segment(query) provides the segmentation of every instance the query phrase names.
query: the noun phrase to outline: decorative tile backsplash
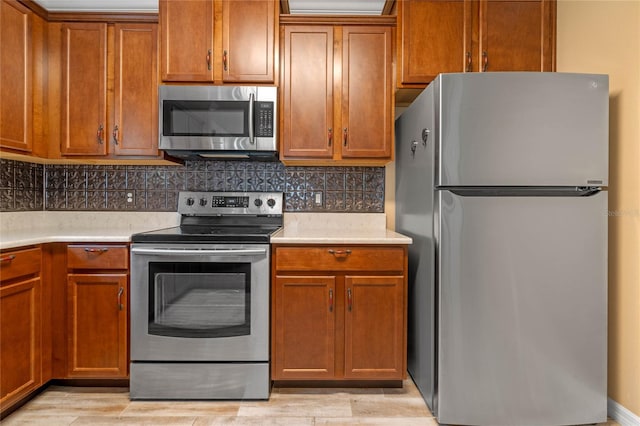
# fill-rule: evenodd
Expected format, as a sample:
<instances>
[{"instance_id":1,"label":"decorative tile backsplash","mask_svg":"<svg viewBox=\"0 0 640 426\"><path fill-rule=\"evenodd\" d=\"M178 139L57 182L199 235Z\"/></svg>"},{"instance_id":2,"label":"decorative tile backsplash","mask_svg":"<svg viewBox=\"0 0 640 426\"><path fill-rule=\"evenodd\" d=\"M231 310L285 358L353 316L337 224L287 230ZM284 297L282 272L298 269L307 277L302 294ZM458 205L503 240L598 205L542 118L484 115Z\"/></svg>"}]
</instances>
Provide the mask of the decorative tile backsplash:
<instances>
[{"instance_id":1,"label":"decorative tile backsplash","mask_svg":"<svg viewBox=\"0 0 640 426\"><path fill-rule=\"evenodd\" d=\"M44 203L43 198L44 166L40 164L27 163L0 159L0 211L22 211L43 210Z\"/></svg>"},{"instance_id":2,"label":"decorative tile backsplash","mask_svg":"<svg viewBox=\"0 0 640 426\"><path fill-rule=\"evenodd\" d=\"M178 191L276 191L285 193L285 211L292 212L371 212L380 213L384 211L384 191L385 167L287 167L277 162L220 161L188 161L182 166L151 166L43 165L0 159L0 211L53 210L146 211L176 211Z\"/></svg>"}]
</instances>

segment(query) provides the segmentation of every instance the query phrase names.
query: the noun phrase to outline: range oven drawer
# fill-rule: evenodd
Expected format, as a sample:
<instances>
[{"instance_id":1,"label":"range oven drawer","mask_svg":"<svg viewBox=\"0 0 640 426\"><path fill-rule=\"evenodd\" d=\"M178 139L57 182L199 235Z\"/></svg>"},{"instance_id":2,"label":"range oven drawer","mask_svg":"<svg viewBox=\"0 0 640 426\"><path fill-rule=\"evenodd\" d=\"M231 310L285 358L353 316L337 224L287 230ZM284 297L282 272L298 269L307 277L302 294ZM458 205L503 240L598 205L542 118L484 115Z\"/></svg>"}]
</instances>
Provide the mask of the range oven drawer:
<instances>
[{"instance_id":1,"label":"range oven drawer","mask_svg":"<svg viewBox=\"0 0 640 426\"><path fill-rule=\"evenodd\" d=\"M270 387L268 362L252 363L192 363L178 362L164 363L160 362L148 363L132 362L130 370L130 396L131 400L158 399L183 399L187 400L222 399L250 400L255 399L268 399Z\"/></svg>"}]
</instances>

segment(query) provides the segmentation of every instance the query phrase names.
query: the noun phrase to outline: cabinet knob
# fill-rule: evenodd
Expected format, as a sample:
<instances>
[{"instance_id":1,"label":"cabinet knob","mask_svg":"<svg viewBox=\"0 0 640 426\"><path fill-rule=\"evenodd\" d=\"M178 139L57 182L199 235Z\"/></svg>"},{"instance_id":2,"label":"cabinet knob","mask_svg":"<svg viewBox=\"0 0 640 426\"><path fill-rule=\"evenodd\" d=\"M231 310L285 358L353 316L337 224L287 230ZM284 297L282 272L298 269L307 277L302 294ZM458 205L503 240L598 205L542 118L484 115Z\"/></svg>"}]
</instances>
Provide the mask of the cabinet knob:
<instances>
[{"instance_id":1,"label":"cabinet knob","mask_svg":"<svg viewBox=\"0 0 640 426\"><path fill-rule=\"evenodd\" d=\"M223 68L225 72L228 70L227 61L227 52L225 49L223 52Z\"/></svg>"},{"instance_id":2,"label":"cabinet knob","mask_svg":"<svg viewBox=\"0 0 640 426\"><path fill-rule=\"evenodd\" d=\"M485 72L488 70L488 53L485 51L484 50L482 54L483 60L483 66L482 71Z\"/></svg>"},{"instance_id":3,"label":"cabinet knob","mask_svg":"<svg viewBox=\"0 0 640 426\"><path fill-rule=\"evenodd\" d=\"M329 128L328 131L328 146L332 146L333 132L332 128Z\"/></svg>"},{"instance_id":4,"label":"cabinet knob","mask_svg":"<svg viewBox=\"0 0 640 426\"><path fill-rule=\"evenodd\" d=\"M466 65L465 72L469 72L471 71L472 61L472 56L470 52L468 50L466 53Z\"/></svg>"},{"instance_id":5,"label":"cabinet knob","mask_svg":"<svg viewBox=\"0 0 640 426\"><path fill-rule=\"evenodd\" d=\"M353 302L352 297L352 293L351 288L349 288L347 289L347 293L348 311L351 312L352 310L352 306Z\"/></svg>"},{"instance_id":6,"label":"cabinet knob","mask_svg":"<svg viewBox=\"0 0 640 426\"><path fill-rule=\"evenodd\" d=\"M88 247L84 248L84 251L88 253L103 253L108 251L108 248L91 248Z\"/></svg>"},{"instance_id":7,"label":"cabinet knob","mask_svg":"<svg viewBox=\"0 0 640 426\"><path fill-rule=\"evenodd\" d=\"M330 249L329 248L328 253L334 255L334 257L339 258L344 258L351 254L353 252L349 249L343 250L336 250Z\"/></svg>"},{"instance_id":8,"label":"cabinet knob","mask_svg":"<svg viewBox=\"0 0 640 426\"><path fill-rule=\"evenodd\" d=\"M348 142L348 130L349 129L345 128L343 130L343 143L345 147L347 146Z\"/></svg>"},{"instance_id":9,"label":"cabinet knob","mask_svg":"<svg viewBox=\"0 0 640 426\"><path fill-rule=\"evenodd\" d=\"M121 312L124 308L124 305L120 302L122 302L122 295L124 291L124 287L120 287L118 293L118 300L117 302L118 308Z\"/></svg>"},{"instance_id":10,"label":"cabinet knob","mask_svg":"<svg viewBox=\"0 0 640 426\"><path fill-rule=\"evenodd\" d=\"M334 299L333 298L333 289L329 289L329 312L333 312Z\"/></svg>"},{"instance_id":11,"label":"cabinet knob","mask_svg":"<svg viewBox=\"0 0 640 426\"><path fill-rule=\"evenodd\" d=\"M7 255L9 256L1 257L0 259L0 263L9 263L13 261L16 257L15 255Z\"/></svg>"},{"instance_id":12,"label":"cabinet knob","mask_svg":"<svg viewBox=\"0 0 640 426\"><path fill-rule=\"evenodd\" d=\"M113 139L115 144L118 145L119 143L118 136L119 138L119 129L118 125L115 125L112 133Z\"/></svg>"},{"instance_id":13,"label":"cabinet knob","mask_svg":"<svg viewBox=\"0 0 640 426\"><path fill-rule=\"evenodd\" d=\"M97 140L99 144L103 144L104 140L103 139L104 128L103 124L99 124L99 126L97 132Z\"/></svg>"},{"instance_id":14,"label":"cabinet knob","mask_svg":"<svg viewBox=\"0 0 640 426\"><path fill-rule=\"evenodd\" d=\"M211 49L208 49L206 57L207 70L211 70L211 53L212 53Z\"/></svg>"}]
</instances>

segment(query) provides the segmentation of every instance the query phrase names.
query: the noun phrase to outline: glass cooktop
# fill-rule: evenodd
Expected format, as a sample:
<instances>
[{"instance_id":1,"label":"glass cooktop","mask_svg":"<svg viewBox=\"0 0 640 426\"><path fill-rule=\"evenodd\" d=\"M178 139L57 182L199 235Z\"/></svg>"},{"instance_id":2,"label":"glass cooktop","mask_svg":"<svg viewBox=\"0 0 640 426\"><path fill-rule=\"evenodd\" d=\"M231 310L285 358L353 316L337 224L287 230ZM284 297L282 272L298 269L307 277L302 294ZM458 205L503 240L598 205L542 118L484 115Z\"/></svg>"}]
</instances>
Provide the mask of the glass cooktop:
<instances>
[{"instance_id":1,"label":"glass cooktop","mask_svg":"<svg viewBox=\"0 0 640 426\"><path fill-rule=\"evenodd\" d=\"M281 228L278 226L271 225L267 226L230 226L185 225L176 227L161 229L132 235L132 242L173 243L196 243L200 242L207 243L269 243L271 235Z\"/></svg>"}]
</instances>

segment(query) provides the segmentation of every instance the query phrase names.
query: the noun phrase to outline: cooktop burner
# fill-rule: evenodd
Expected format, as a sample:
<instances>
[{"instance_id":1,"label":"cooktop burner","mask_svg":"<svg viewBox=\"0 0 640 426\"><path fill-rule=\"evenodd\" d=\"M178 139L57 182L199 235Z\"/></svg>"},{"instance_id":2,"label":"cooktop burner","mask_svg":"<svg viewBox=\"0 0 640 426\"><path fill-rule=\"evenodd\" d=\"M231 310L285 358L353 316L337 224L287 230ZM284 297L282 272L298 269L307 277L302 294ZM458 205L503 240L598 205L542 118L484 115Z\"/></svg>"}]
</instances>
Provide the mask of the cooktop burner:
<instances>
[{"instance_id":1,"label":"cooktop burner","mask_svg":"<svg viewBox=\"0 0 640 426\"><path fill-rule=\"evenodd\" d=\"M178 210L181 215L181 225L132 235L132 242L167 243L269 243L271 235L282 227L283 193L232 192L180 192Z\"/></svg>"}]
</instances>

